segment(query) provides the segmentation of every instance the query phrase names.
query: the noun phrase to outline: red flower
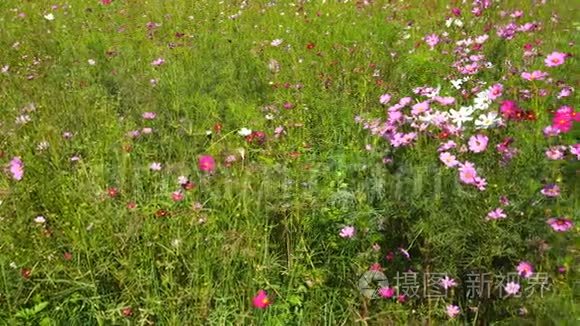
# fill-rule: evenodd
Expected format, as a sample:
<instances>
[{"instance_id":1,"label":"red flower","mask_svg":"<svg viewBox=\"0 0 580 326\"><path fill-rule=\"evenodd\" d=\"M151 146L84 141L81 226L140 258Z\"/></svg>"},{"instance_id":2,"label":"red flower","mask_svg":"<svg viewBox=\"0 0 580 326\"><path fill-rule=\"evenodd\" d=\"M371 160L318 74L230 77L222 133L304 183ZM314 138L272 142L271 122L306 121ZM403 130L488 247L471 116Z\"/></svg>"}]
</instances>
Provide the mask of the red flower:
<instances>
[{"instance_id":1,"label":"red flower","mask_svg":"<svg viewBox=\"0 0 580 326\"><path fill-rule=\"evenodd\" d=\"M129 317L133 315L133 311L131 307L126 307L122 309L122 315L125 317Z\"/></svg>"},{"instance_id":2,"label":"red flower","mask_svg":"<svg viewBox=\"0 0 580 326\"><path fill-rule=\"evenodd\" d=\"M195 183L194 183L190 181L185 182L187 183L182 184L182 188L184 188L186 190L190 190L194 188L195 187Z\"/></svg>"},{"instance_id":3,"label":"red flower","mask_svg":"<svg viewBox=\"0 0 580 326\"><path fill-rule=\"evenodd\" d=\"M72 253L71 253L67 251L67 253L66 251L63 255L64 260L68 261L72 260L73 256Z\"/></svg>"},{"instance_id":4,"label":"red flower","mask_svg":"<svg viewBox=\"0 0 580 326\"><path fill-rule=\"evenodd\" d=\"M306 47L308 47L306 48L310 50L314 48L315 48L315 44L311 42L309 42Z\"/></svg>"},{"instance_id":5,"label":"red flower","mask_svg":"<svg viewBox=\"0 0 580 326\"><path fill-rule=\"evenodd\" d=\"M31 275L31 270L28 268L22 268L21 271L21 276L25 279L30 279Z\"/></svg>"},{"instance_id":6,"label":"red flower","mask_svg":"<svg viewBox=\"0 0 580 326\"><path fill-rule=\"evenodd\" d=\"M155 212L155 216L158 218L167 217L169 216L169 212L167 210L163 209L160 209Z\"/></svg>"},{"instance_id":7,"label":"red flower","mask_svg":"<svg viewBox=\"0 0 580 326\"><path fill-rule=\"evenodd\" d=\"M221 133L222 128L222 124L218 122L216 123L215 123L213 127L213 131L217 134Z\"/></svg>"},{"instance_id":8,"label":"red flower","mask_svg":"<svg viewBox=\"0 0 580 326\"><path fill-rule=\"evenodd\" d=\"M119 192L117 188L113 187L109 187L111 188L108 188L107 193L110 198L114 198L117 197Z\"/></svg>"}]
</instances>

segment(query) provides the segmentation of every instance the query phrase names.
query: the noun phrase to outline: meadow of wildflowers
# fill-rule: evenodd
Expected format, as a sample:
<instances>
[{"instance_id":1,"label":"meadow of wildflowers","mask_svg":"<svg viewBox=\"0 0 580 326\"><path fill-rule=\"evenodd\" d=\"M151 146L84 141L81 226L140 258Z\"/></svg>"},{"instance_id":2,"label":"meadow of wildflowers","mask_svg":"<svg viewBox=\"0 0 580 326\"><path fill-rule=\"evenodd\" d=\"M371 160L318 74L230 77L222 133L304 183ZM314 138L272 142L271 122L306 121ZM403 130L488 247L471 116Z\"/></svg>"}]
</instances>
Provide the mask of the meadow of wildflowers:
<instances>
[{"instance_id":1,"label":"meadow of wildflowers","mask_svg":"<svg viewBox=\"0 0 580 326\"><path fill-rule=\"evenodd\" d=\"M579 323L578 179L580 154L577 45L580 25L576 1L298 0L161 1L111 0L38 1L3 0L0 4L0 162L0 325L240 325L345 325L464 324L571 325Z\"/></svg>"}]
</instances>

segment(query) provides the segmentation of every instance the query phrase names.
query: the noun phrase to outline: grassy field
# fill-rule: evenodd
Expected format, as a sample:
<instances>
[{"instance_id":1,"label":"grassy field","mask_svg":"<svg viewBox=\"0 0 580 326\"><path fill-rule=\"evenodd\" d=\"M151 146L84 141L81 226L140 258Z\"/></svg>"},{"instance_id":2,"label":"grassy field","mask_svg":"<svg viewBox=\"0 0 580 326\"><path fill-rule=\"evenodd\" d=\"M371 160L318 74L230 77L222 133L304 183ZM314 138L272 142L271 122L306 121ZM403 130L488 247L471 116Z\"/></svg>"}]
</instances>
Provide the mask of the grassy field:
<instances>
[{"instance_id":1,"label":"grassy field","mask_svg":"<svg viewBox=\"0 0 580 326\"><path fill-rule=\"evenodd\" d=\"M390 325L421 324L578 325L578 290L579 135L577 45L580 26L577 1L467 1L203 0L196 1L76 0L67 2L4 0L0 2L0 162L4 168L0 177L0 325ZM374 278L368 293L360 289L364 275L385 275L389 285ZM455 280L456 285L440 285L444 274ZM474 275L490 275L490 281L474 283ZM426 295L429 288L441 295Z\"/></svg>"}]
</instances>

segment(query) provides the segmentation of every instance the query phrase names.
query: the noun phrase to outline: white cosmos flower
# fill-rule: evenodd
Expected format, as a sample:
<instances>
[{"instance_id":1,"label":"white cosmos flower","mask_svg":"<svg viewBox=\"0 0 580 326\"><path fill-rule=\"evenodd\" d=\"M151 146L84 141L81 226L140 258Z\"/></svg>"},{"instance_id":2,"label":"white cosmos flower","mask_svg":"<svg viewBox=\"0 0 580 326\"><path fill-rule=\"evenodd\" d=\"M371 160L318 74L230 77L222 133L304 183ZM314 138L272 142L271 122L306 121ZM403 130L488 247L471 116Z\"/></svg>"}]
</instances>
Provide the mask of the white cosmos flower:
<instances>
[{"instance_id":1,"label":"white cosmos flower","mask_svg":"<svg viewBox=\"0 0 580 326\"><path fill-rule=\"evenodd\" d=\"M463 123L468 122L473 120L472 114L474 113L474 108L469 106L467 107L462 107L458 110L451 109L449 112L449 116L450 118L456 126L461 127L462 127Z\"/></svg>"},{"instance_id":2,"label":"white cosmos flower","mask_svg":"<svg viewBox=\"0 0 580 326\"><path fill-rule=\"evenodd\" d=\"M275 39L271 42L271 46L277 47L278 46L282 44L283 42L283 40L281 39Z\"/></svg>"},{"instance_id":3,"label":"white cosmos flower","mask_svg":"<svg viewBox=\"0 0 580 326\"><path fill-rule=\"evenodd\" d=\"M488 95L488 89L477 94L475 99L474 100L474 108L478 110L486 110L490 107L491 101Z\"/></svg>"},{"instance_id":4,"label":"white cosmos flower","mask_svg":"<svg viewBox=\"0 0 580 326\"><path fill-rule=\"evenodd\" d=\"M453 18L448 18L445 22L445 26L448 27L450 27L453 22Z\"/></svg>"},{"instance_id":5,"label":"white cosmos flower","mask_svg":"<svg viewBox=\"0 0 580 326\"><path fill-rule=\"evenodd\" d=\"M498 118L498 113L496 112L488 112L490 113L480 115L475 122L476 129L487 129L496 125L500 123L502 119Z\"/></svg>"},{"instance_id":6,"label":"white cosmos flower","mask_svg":"<svg viewBox=\"0 0 580 326\"><path fill-rule=\"evenodd\" d=\"M245 128L241 128L238 132L238 134L241 136L245 136L243 137L250 135L252 132L253 131L249 129L244 127Z\"/></svg>"},{"instance_id":7,"label":"white cosmos flower","mask_svg":"<svg viewBox=\"0 0 580 326\"><path fill-rule=\"evenodd\" d=\"M462 84L463 84L463 80L462 79L458 79L456 80L452 80L450 81L453 87L457 89L460 89Z\"/></svg>"},{"instance_id":8,"label":"white cosmos flower","mask_svg":"<svg viewBox=\"0 0 580 326\"><path fill-rule=\"evenodd\" d=\"M55 19L54 15L51 13L44 15L44 18L49 21L51 21Z\"/></svg>"}]
</instances>

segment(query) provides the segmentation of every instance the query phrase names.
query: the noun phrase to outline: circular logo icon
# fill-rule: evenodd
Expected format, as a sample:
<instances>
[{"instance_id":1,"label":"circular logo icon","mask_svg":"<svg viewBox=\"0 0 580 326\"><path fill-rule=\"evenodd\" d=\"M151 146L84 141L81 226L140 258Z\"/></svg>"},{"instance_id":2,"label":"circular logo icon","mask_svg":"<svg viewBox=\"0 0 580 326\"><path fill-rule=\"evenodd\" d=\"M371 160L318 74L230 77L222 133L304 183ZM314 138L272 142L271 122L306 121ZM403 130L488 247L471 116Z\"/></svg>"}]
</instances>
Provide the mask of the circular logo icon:
<instances>
[{"instance_id":1,"label":"circular logo icon","mask_svg":"<svg viewBox=\"0 0 580 326\"><path fill-rule=\"evenodd\" d=\"M389 286L388 278L380 271L369 270L365 272L361 277L358 282L358 288L362 295L370 299L374 299L377 298L377 290L380 288Z\"/></svg>"}]
</instances>

